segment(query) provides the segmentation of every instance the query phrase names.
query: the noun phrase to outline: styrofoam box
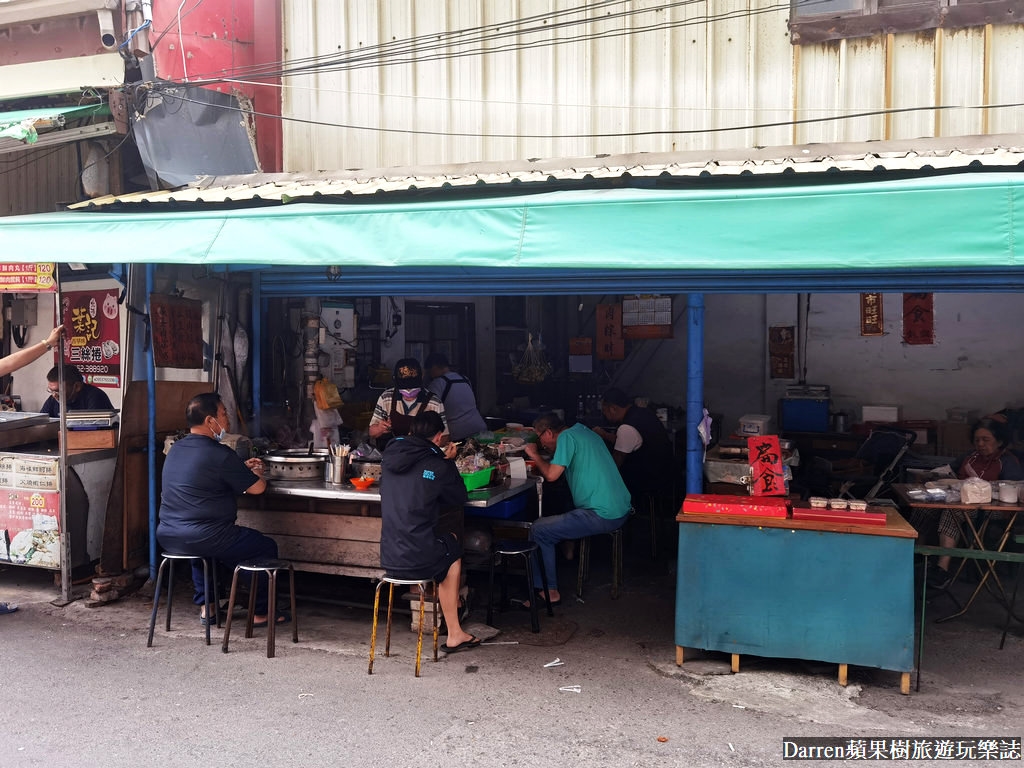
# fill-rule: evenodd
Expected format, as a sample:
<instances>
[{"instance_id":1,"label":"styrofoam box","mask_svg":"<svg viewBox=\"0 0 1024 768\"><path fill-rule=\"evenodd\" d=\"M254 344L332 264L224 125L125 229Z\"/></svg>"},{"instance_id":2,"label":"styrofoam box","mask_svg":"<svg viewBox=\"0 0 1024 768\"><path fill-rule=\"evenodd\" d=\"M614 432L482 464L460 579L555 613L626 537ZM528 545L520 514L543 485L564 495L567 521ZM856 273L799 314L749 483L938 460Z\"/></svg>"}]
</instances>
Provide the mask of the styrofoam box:
<instances>
[{"instance_id":1,"label":"styrofoam box","mask_svg":"<svg viewBox=\"0 0 1024 768\"><path fill-rule=\"evenodd\" d=\"M901 420L901 407L894 405L866 405L862 407L862 422L897 422Z\"/></svg>"},{"instance_id":2,"label":"styrofoam box","mask_svg":"<svg viewBox=\"0 0 1024 768\"><path fill-rule=\"evenodd\" d=\"M771 426L772 420L771 416L764 414L748 414L740 417L739 422L739 435L754 436L768 434L771 430Z\"/></svg>"}]
</instances>

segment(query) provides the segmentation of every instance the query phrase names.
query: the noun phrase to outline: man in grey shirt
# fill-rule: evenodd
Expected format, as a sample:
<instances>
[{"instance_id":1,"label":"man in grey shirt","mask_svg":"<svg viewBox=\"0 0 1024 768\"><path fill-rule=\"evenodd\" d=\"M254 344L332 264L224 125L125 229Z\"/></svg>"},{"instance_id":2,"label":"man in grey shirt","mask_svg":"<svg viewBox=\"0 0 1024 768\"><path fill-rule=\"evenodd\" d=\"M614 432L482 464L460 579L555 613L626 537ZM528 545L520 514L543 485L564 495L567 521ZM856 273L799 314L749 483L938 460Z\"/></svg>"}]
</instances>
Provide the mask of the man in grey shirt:
<instances>
[{"instance_id":1,"label":"man in grey shirt","mask_svg":"<svg viewBox=\"0 0 1024 768\"><path fill-rule=\"evenodd\" d=\"M460 441L479 432L486 430L486 424L477 407L476 398L469 381L461 375L450 370L450 365L446 356L440 353L431 353L426 359L424 365L429 383L428 387L443 403L451 440Z\"/></svg>"}]
</instances>

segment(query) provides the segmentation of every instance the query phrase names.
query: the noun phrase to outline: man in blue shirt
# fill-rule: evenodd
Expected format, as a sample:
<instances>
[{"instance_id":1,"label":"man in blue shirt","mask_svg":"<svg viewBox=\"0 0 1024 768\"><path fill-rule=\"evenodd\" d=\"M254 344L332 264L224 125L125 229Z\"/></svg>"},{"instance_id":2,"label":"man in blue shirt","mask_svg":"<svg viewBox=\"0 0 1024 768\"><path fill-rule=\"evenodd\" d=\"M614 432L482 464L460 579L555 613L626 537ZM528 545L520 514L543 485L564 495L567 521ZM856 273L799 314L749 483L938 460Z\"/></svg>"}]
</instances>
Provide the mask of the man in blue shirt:
<instances>
[{"instance_id":1,"label":"man in blue shirt","mask_svg":"<svg viewBox=\"0 0 1024 768\"><path fill-rule=\"evenodd\" d=\"M232 569L240 562L251 559L275 559L279 552L274 540L252 529L237 525L237 496L241 494L262 494L266 488L262 463L257 457L243 461L235 451L220 443L226 433L228 415L220 397L216 392L197 395L187 405L185 413L190 434L174 442L165 461L162 477L162 492L157 533L158 540L167 551L218 559L220 565ZM215 615L206 607L202 564L193 561L194 604L202 606L201 622L215 621ZM267 622L267 600L266 579L264 575L258 582L253 626L265 626ZM281 623L288 619L282 613L277 620Z\"/></svg>"},{"instance_id":2,"label":"man in blue shirt","mask_svg":"<svg viewBox=\"0 0 1024 768\"><path fill-rule=\"evenodd\" d=\"M426 359L424 364L429 382L429 389L443 402L448 431L452 441L461 441L470 436L486 430L486 422L479 412L475 395L468 379L458 373L451 371L449 362L446 356L440 353L432 353Z\"/></svg>"},{"instance_id":3,"label":"man in blue shirt","mask_svg":"<svg viewBox=\"0 0 1024 768\"><path fill-rule=\"evenodd\" d=\"M533 425L542 448L553 454L550 462L542 457L536 444L527 443L525 451L535 462L535 466L546 481L553 482L565 474L576 508L563 514L541 517L531 525L530 539L537 542L548 580L551 605L560 603L555 564L555 545L561 541L581 538L599 533L610 533L624 525L630 510L630 496L611 454L600 437L580 422L568 429L556 413L545 413L535 420ZM542 584L539 564L534 560L534 584ZM541 592L538 599L544 600Z\"/></svg>"},{"instance_id":4,"label":"man in blue shirt","mask_svg":"<svg viewBox=\"0 0 1024 768\"><path fill-rule=\"evenodd\" d=\"M65 364L63 370L65 390L61 393L59 385L59 369L55 365L47 374L47 388L50 396L44 401L41 412L58 419L62 402L67 403L67 411L96 410L114 410L111 402L106 394L98 387L85 383L80 369L75 366Z\"/></svg>"}]
</instances>

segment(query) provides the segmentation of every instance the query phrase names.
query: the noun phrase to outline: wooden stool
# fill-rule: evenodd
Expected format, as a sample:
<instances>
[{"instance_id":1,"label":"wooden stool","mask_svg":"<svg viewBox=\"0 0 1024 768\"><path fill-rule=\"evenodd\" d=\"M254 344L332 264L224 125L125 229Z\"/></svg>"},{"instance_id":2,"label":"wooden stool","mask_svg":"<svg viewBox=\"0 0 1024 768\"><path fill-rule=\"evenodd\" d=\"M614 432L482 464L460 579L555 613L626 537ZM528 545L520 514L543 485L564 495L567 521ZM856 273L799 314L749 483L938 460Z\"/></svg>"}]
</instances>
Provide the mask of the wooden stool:
<instances>
[{"instance_id":1,"label":"wooden stool","mask_svg":"<svg viewBox=\"0 0 1024 768\"><path fill-rule=\"evenodd\" d=\"M298 643L298 636L295 588L295 574L292 562L277 559L249 560L238 564L234 570L230 592L227 613L227 620L222 645L222 652L227 653L237 590L239 573L245 571L252 573L246 622L245 638L252 638L258 575L265 572L268 578L267 641L267 658L274 658L275 654L277 616L276 603L277 574L279 570L287 569L289 573L290 605L293 632L292 643Z\"/></svg>"},{"instance_id":2,"label":"wooden stool","mask_svg":"<svg viewBox=\"0 0 1024 768\"><path fill-rule=\"evenodd\" d=\"M438 639L439 633L437 583L431 579L418 580L414 579L400 579L385 575L378 583L375 590L368 673L372 675L375 652L379 608L380 592L383 585L387 583L389 587L384 657L389 657L392 622L392 611L395 585L409 586L418 585L421 591L420 598L418 633L416 651L415 676L420 677L421 658L425 605L424 597L428 588L432 594L433 616L433 661L438 662Z\"/></svg>"},{"instance_id":3,"label":"wooden stool","mask_svg":"<svg viewBox=\"0 0 1024 768\"><path fill-rule=\"evenodd\" d=\"M220 627L219 603L216 573L216 561L212 559L190 554L164 552L158 571L153 600L153 605L147 643L147 647L152 647L156 619L165 569L167 569L167 602L165 631L170 632L173 595L173 584L174 562L181 560L193 561L198 559L202 562L204 577L204 591L205 609L208 617L212 606L216 627ZM211 645L210 620L205 620L206 644Z\"/></svg>"},{"instance_id":4,"label":"wooden stool","mask_svg":"<svg viewBox=\"0 0 1024 768\"><path fill-rule=\"evenodd\" d=\"M532 560L536 557L539 566L548 616L553 616L547 577L537 543L529 540L502 540L492 544L490 555L488 593L487 624L491 626L493 617L493 593L494 573L496 561L500 559L503 569L501 599L502 609L508 604L507 583L507 566L509 557L520 556L524 558L528 591L530 602L531 626L533 633L539 633L540 629L537 606L538 601L532 571Z\"/></svg>"},{"instance_id":5,"label":"wooden stool","mask_svg":"<svg viewBox=\"0 0 1024 768\"><path fill-rule=\"evenodd\" d=\"M611 537L612 551L612 574L611 595L612 599L617 599L619 595L619 588L622 584L623 526L606 534ZM578 598L582 598L584 582L589 575L589 564L591 537L584 537L580 542L578 557L577 588L576 593Z\"/></svg>"}]
</instances>

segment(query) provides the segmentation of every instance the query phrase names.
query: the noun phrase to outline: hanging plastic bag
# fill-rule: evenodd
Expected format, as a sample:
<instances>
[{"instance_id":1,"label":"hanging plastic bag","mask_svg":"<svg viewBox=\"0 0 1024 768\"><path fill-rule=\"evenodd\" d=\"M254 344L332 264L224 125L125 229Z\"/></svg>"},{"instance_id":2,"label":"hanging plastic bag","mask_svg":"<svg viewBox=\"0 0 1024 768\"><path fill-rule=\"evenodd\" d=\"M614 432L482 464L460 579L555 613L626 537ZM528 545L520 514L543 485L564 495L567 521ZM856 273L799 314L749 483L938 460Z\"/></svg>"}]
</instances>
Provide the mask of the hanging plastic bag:
<instances>
[{"instance_id":1,"label":"hanging plastic bag","mask_svg":"<svg viewBox=\"0 0 1024 768\"><path fill-rule=\"evenodd\" d=\"M325 378L321 378L314 383L314 396L316 407L322 410L335 409L340 407L344 404L337 386L332 382Z\"/></svg>"},{"instance_id":2,"label":"hanging plastic bag","mask_svg":"<svg viewBox=\"0 0 1024 768\"><path fill-rule=\"evenodd\" d=\"M519 383L538 383L544 381L553 370L551 364L547 362L543 352L543 346L539 338L536 346L534 345L532 333L528 335L528 341L522 357L519 363L513 367L513 377Z\"/></svg>"}]
</instances>

